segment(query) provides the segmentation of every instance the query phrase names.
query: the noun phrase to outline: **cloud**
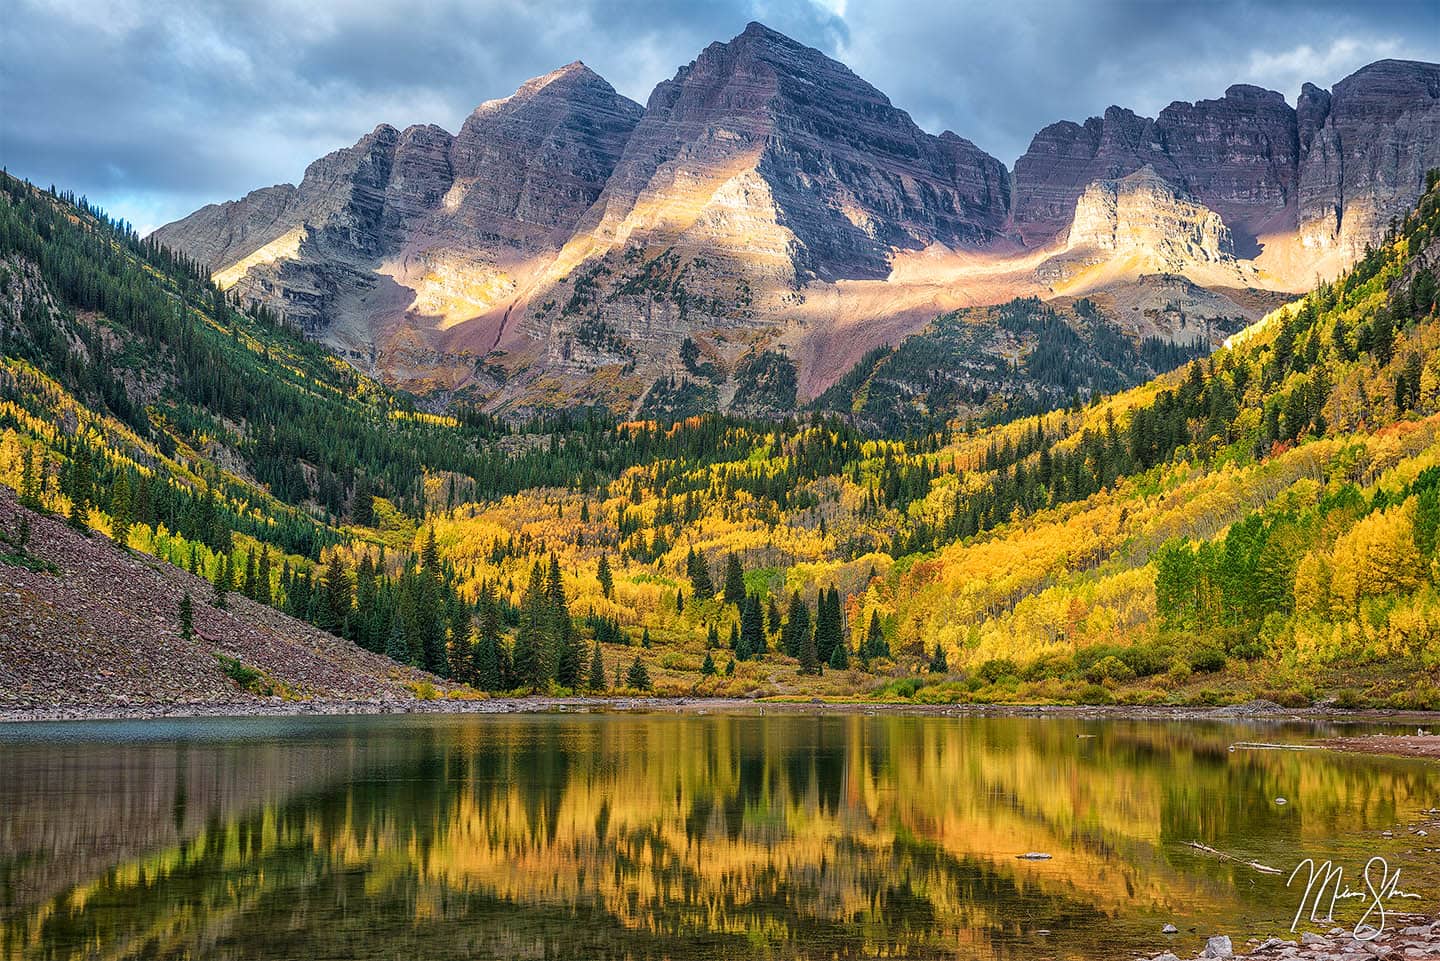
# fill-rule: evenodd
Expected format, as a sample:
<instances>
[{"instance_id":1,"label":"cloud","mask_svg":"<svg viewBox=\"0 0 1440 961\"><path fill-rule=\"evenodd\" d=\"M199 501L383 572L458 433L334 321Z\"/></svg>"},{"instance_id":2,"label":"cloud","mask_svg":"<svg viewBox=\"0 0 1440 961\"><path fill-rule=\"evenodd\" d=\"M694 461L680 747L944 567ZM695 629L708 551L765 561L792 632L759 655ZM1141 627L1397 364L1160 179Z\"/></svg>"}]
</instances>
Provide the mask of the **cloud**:
<instances>
[{"instance_id":1,"label":"cloud","mask_svg":"<svg viewBox=\"0 0 1440 961\"><path fill-rule=\"evenodd\" d=\"M839 58L931 130L952 129L1011 164L1038 128L1059 118L1082 119L1116 102L1151 115L1172 100L1219 96L1233 81L1278 88L1292 99L1305 79L1327 86L1366 62L1386 56L1440 60L1440 5L1430 1L1359 5L1328 0L1217 0L1210 4L1009 0L1004 5L960 0L726 0L704 3L652 0L452 0L387 4L366 0L9 0L0 43L0 160L14 173L81 192L145 227L269 183L298 180L309 160L354 141L377 124L437 123L453 131L476 104L511 92L524 80L580 58L637 102L710 43L731 38L754 18Z\"/></svg>"}]
</instances>

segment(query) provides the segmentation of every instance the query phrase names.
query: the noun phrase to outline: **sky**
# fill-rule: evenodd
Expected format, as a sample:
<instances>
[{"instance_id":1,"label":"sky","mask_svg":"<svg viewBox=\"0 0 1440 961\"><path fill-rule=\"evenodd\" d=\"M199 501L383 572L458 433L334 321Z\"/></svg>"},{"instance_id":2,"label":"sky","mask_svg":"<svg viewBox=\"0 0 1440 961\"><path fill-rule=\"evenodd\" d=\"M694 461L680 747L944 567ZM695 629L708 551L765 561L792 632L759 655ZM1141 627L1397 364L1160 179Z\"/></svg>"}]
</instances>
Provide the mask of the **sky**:
<instances>
[{"instance_id":1,"label":"sky","mask_svg":"<svg viewBox=\"0 0 1440 961\"><path fill-rule=\"evenodd\" d=\"M1116 103L1151 117L1171 101L1219 97L1231 83L1248 82L1279 90L1293 103L1303 81L1325 86L1382 57L1440 61L1440 0L1211 0L1204 2L1153 0L796 0L407 0L0 0L0 165L39 184L75 190L146 231L211 202L233 199L259 186L298 181L310 160L353 142L378 124L438 123L453 133L478 102L507 95L525 80L579 58L638 103L710 42L728 40L754 19L828 53L869 81L931 133L952 129L1011 166L1038 129L1061 118L1082 121Z\"/></svg>"}]
</instances>

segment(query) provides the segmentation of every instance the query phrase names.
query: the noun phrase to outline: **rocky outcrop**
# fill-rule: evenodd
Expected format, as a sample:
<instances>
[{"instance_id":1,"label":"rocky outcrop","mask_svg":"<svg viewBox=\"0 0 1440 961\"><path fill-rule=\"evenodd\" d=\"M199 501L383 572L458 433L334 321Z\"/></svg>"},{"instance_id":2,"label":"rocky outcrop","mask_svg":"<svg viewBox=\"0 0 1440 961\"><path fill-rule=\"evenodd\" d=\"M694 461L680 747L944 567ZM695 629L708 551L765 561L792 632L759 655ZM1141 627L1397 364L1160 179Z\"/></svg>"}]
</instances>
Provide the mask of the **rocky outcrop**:
<instances>
[{"instance_id":1,"label":"rocky outcrop","mask_svg":"<svg viewBox=\"0 0 1440 961\"><path fill-rule=\"evenodd\" d=\"M1145 166L1219 215L1234 234L1239 256L1253 256L1263 238L1297 233L1307 248L1343 248L1351 257L1381 238L1391 218L1408 212L1420 195L1426 170L1440 165L1440 65L1388 60L1371 64L1336 84L1332 93L1306 83L1293 110L1279 93L1247 85L1232 85L1221 100L1171 103L1152 121L1115 106L1082 125L1063 121L1043 129L1015 165L1013 227L1028 245L1045 245L1064 235L1076 202L1090 183L1122 177Z\"/></svg>"},{"instance_id":2,"label":"rocky outcrop","mask_svg":"<svg viewBox=\"0 0 1440 961\"><path fill-rule=\"evenodd\" d=\"M399 130L383 124L351 147L336 151L309 165L299 187L283 185L254 192L240 201L210 206L155 232L158 239L211 265L221 283L277 309L290 320L321 336L346 331L350 344L374 345L384 327L400 321L417 303L423 315L478 314L515 286L503 273L511 261L538 252L552 256L598 196L642 110L578 61L525 84L513 96L480 105L455 137L433 124Z\"/></svg>"},{"instance_id":3,"label":"rocky outcrop","mask_svg":"<svg viewBox=\"0 0 1440 961\"><path fill-rule=\"evenodd\" d=\"M1440 166L1440 64L1385 60L1369 65L1336 84L1330 95L1307 85L1300 98L1301 137L1309 141L1299 173L1300 208L1298 230L1306 247L1325 249L1339 247L1352 257L1380 238L1394 217L1401 217L1412 208L1422 190L1426 171Z\"/></svg>"},{"instance_id":4,"label":"rocky outcrop","mask_svg":"<svg viewBox=\"0 0 1440 961\"><path fill-rule=\"evenodd\" d=\"M1066 246L1070 249L1090 249L1111 254L1139 253L1156 260L1161 270L1177 271L1193 263L1219 263L1235 259L1233 239L1221 217L1176 189L1148 166L1119 180L1094 181L1078 199Z\"/></svg>"},{"instance_id":5,"label":"rocky outcrop","mask_svg":"<svg viewBox=\"0 0 1440 961\"><path fill-rule=\"evenodd\" d=\"M1065 121L1043 129L1015 165L1014 227L1029 245L1043 245L1064 234L1080 194L1094 181L1119 179L1146 166L1221 216L1233 230L1251 237L1264 233L1277 216L1295 201L1298 154L1296 115L1280 94L1247 85L1234 85L1218 100L1172 103L1154 120L1111 106L1102 118L1091 118L1083 126Z\"/></svg>"}]
</instances>

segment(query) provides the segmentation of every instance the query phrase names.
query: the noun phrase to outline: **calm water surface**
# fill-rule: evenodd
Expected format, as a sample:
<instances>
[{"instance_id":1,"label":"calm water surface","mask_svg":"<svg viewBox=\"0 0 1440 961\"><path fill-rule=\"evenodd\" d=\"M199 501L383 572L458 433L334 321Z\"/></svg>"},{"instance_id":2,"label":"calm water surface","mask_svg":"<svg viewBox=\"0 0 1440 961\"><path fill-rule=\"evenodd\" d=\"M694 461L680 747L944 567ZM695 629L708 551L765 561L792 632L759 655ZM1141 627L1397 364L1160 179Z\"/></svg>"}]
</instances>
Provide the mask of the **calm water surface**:
<instances>
[{"instance_id":1,"label":"calm water surface","mask_svg":"<svg viewBox=\"0 0 1440 961\"><path fill-rule=\"evenodd\" d=\"M1331 858L1357 872L1371 854L1385 855L1430 912L1440 899L1440 857L1404 831L1422 809L1440 805L1440 765L1313 752L1228 750L1236 740L1300 740L1313 730L1227 724L838 715L806 716L535 715L531 716L213 720L0 726L0 955L7 959L318 959L1120 958L1198 947L1206 933L1262 935L1288 929L1297 899L1284 880L1193 851L1191 840L1289 871L1301 857ZM1047 862L1016 859L1031 850L1053 855ZM1178 939L1158 934L1167 921L1182 928Z\"/></svg>"}]
</instances>

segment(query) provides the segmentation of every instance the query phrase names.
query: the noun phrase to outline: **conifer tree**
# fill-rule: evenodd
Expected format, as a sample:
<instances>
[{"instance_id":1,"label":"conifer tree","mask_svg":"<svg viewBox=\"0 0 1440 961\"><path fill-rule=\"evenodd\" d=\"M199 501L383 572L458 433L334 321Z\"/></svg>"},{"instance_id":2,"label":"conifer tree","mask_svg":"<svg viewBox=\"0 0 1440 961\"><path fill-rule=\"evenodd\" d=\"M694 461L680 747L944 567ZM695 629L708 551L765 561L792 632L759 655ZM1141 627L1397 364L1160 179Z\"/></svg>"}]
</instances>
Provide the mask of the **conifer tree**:
<instances>
[{"instance_id":1,"label":"conifer tree","mask_svg":"<svg viewBox=\"0 0 1440 961\"><path fill-rule=\"evenodd\" d=\"M271 565L268 544L262 544L256 572L257 577L255 599L263 604L270 605L272 600L271 575L270 577Z\"/></svg>"},{"instance_id":2,"label":"conifer tree","mask_svg":"<svg viewBox=\"0 0 1440 961\"><path fill-rule=\"evenodd\" d=\"M607 555L602 553L597 566L597 578L602 590L603 597L612 598L614 588L613 577Z\"/></svg>"},{"instance_id":3,"label":"conifer tree","mask_svg":"<svg viewBox=\"0 0 1440 961\"><path fill-rule=\"evenodd\" d=\"M847 646L842 639L833 645L831 653L827 663L829 667L835 670L844 670L848 668L849 659L848 656Z\"/></svg>"},{"instance_id":4,"label":"conifer tree","mask_svg":"<svg viewBox=\"0 0 1440 961\"><path fill-rule=\"evenodd\" d=\"M598 638L594 641L589 672L588 687L592 693L603 692L606 688L606 677L601 644Z\"/></svg>"},{"instance_id":5,"label":"conifer tree","mask_svg":"<svg viewBox=\"0 0 1440 961\"><path fill-rule=\"evenodd\" d=\"M474 650L473 625L470 611L461 599L452 596L449 611L450 632L449 645L449 677L474 685L478 682L470 670L474 660Z\"/></svg>"},{"instance_id":6,"label":"conifer tree","mask_svg":"<svg viewBox=\"0 0 1440 961\"><path fill-rule=\"evenodd\" d=\"M704 600L714 597L714 586L708 566L702 554L691 548L687 557L687 575L691 583L693 595Z\"/></svg>"},{"instance_id":7,"label":"conifer tree","mask_svg":"<svg viewBox=\"0 0 1440 961\"><path fill-rule=\"evenodd\" d=\"M405 634L403 619L398 616L392 619L391 629L385 644L384 654L395 662L402 664L409 664L411 660L411 654L409 642Z\"/></svg>"},{"instance_id":8,"label":"conifer tree","mask_svg":"<svg viewBox=\"0 0 1440 961\"><path fill-rule=\"evenodd\" d=\"M214 589L213 606L224 610L227 606L227 596L232 588L232 579L233 575L230 555L222 553L218 556L217 572L214 582Z\"/></svg>"},{"instance_id":9,"label":"conifer tree","mask_svg":"<svg viewBox=\"0 0 1440 961\"><path fill-rule=\"evenodd\" d=\"M761 602L758 595L752 594L746 598L741 610L740 645L746 653L742 659L761 656L765 652L767 647Z\"/></svg>"},{"instance_id":10,"label":"conifer tree","mask_svg":"<svg viewBox=\"0 0 1440 961\"><path fill-rule=\"evenodd\" d=\"M122 548L128 548L130 534L134 521L128 472L121 470L111 490L111 503L110 507L112 534L113 541Z\"/></svg>"},{"instance_id":11,"label":"conifer tree","mask_svg":"<svg viewBox=\"0 0 1440 961\"><path fill-rule=\"evenodd\" d=\"M357 526L366 527L373 527L375 522L374 509L374 500L369 477L362 473L357 473L352 496L352 519Z\"/></svg>"},{"instance_id":12,"label":"conifer tree","mask_svg":"<svg viewBox=\"0 0 1440 961\"><path fill-rule=\"evenodd\" d=\"M368 552L363 553L356 569L355 592L355 606L351 621L350 637L367 650L378 651L381 646L377 630L378 610L378 583L374 564ZM262 566L268 563L262 553Z\"/></svg>"},{"instance_id":13,"label":"conifer tree","mask_svg":"<svg viewBox=\"0 0 1440 961\"><path fill-rule=\"evenodd\" d=\"M42 504L40 479L44 469L42 460L38 462L31 447L27 445L22 455L22 465L20 495L20 501L22 505L32 510L39 510Z\"/></svg>"},{"instance_id":14,"label":"conifer tree","mask_svg":"<svg viewBox=\"0 0 1440 961\"><path fill-rule=\"evenodd\" d=\"M946 654L942 644L937 643L929 665L929 672L935 674L941 674L948 673L948 666Z\"/></svg>"},{"instance_id":15,"label":"conifer tree","mask_svg":"<svg viewBox=\"0 0 1440 961\"><path fill-rule=\"evenodd\" d=\"M473 653L474 661L472 669L475 684L482 689L491 692L503 689L504 673L502 669L502 652L500 646L500 615L493 585L488 582L482 586L479 604L477 639Z\"/></svg>"},{"instance_id":16,"label":"conifer tree","mask_svg":"<svg viewBox=\"0 0 1440 961\"><path fill-rule=\"evenodd\" d=\"M538 561L532 567L529 583L522 602L520 623L515 642L514 655L514 670L518 684L537 692L548 685L548 677L545 668L542 648L545 642L545 623L549 612L544 587L544 576Z\"/></svg>"},{"instance_id":17,"label":"conifer tree","mask_svg":"<svg viewBox=\"0 0 1440 961\"><path fill-rule=\"evenodd\" d=\"M743 570L739 560L735 553L731 552L727 558L727 563L724 587L724 601L728 604L739 605L743 603L746 595Z\"/></svg>"},{"instance_id":18,"label":"conifer tree","mask_svg":"<svg viewBox=\"0 0 1440 961\"><path fill-rule=\"evenodd\" d=\"M79 445L75 448L69 474L69 495L71 499L71 507L68 520L71 527L83 533L87 532L92 490L89 451L84 445Z\"/></svg>"},{"instance_id":19,"label":"conifer tree","mask_svg":"<svg viewBox=\"0 0 1440 961\"><path fill-rule=\"evenodd\" d=\"M352 607L352 587L343 559L338 550L333 550L323 576L323 601L319 612L321 621L316 625L322 629L338 635L342 635Z\"/></svg>"},{"instance_id":20,"label":"conifer tree","mask_svg":"<svg viewBox=\"0 0 1440 961\"><path fill-rule=\"evenodd\" d=\"M241 583L241 592L246 598L255 599L257 588L257 576L256 559L253 549L246 551L246 562L245 569Z\"/></svg>"},{"instance_id":21,"label":"conifer tree","mask_svg":"<svg viewBox=\"0 0 1440 961\"><path fill-rule=\"evenodd\" d=\"M701 666L701 674L706 677L710 677L715 675L717 669L711 652L707 651Z\"/></svg>"},{"instance_id":22,"label":"conifer tree","mask_svg":"<svg viewBox=\"0 0 1440 961\"><path fill-rule=\"evenodd\" d=\"M628 687L641 691L649 691L652 687L652 683L644 663L637 657L633 662L627 674L626 683Z\"/></svg>"},{"instance_id":23,"label":"conifer tree","mask_svg":"<svg viewBox=\"0 0 1440 961\"><path fill-rule=\"evenodd\" d=\"M788 616L781 630L781 643L786 654L797 659L801 658L804 645L808 642L813 643L813 633L808 609L796 590L790 601Z\"/></svg>"},{"instance_id":24,"label":"conifer tree","mask_svg":"<svg viewBox=\"0 0 1440 961\"><path fill-rule=\"evenodd\" d=\"M801 653L799 657L800 663L800 673L813 675L821 673L822 663L819 657L816 642L815 632L807 629L800 640Z\"/></svg>"}]
</instances>

